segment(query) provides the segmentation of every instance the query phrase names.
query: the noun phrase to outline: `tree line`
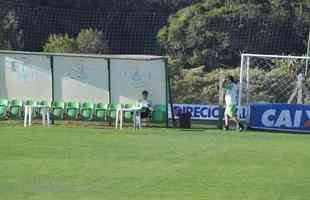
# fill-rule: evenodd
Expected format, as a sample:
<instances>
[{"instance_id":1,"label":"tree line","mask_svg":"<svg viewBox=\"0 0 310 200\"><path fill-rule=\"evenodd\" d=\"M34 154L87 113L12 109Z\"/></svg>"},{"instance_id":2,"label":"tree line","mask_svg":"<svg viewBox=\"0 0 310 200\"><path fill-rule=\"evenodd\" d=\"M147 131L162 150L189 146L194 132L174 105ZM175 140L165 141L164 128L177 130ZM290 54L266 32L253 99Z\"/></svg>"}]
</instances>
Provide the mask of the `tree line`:
<instances>
[{"instance_id":1,"label":"tree line","mask_svg":"<svg viewBox=\"0 0 310 200\"><path fill-rule=\"evenodd\" d=\"M171 13L176 11L181 8L185 7L191 4L198 2L200 0L61 0L63 1L55 0L1 0L3 1L22 4L26 4L34 7L39 6L59 8L66 9L92 10L107 11L136 11L167 12Z\"/></svg>"},{"instance_id":2,"label":"tree line","mask_svg":"<svg viewBox=\"0 0 310 200\"><path fill-rule=\"evenodd\" d=\"M0 0L0 48L4 49L74 53L130 54L150 54L169 55L169 70L172 81L173 97L179 102L212 103L216 98L217 80L216 76L221 69L226 69L227 73L237 74L241 53L279 54L304 55L306 51L308 35L310 28L310 0L180 0L75 0L14 0ZM261 82L263 72L256 72ZM267 78L261 85L268 84ZM258 93L262 94L262 88Z\"/></svg>"}]
</instances>

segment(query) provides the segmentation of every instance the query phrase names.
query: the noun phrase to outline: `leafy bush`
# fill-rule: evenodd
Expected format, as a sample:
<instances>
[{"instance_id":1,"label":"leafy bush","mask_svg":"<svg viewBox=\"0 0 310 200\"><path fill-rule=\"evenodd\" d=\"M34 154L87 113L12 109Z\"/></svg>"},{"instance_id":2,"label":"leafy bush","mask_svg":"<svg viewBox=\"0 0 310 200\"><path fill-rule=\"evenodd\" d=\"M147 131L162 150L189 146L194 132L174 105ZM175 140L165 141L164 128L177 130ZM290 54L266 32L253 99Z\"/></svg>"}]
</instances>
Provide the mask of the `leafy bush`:
<instances>
[{"instance_id":1,"label":"leafy bush","mask_svg":"<svg viewBox=\"0 0 310 200\"><path fill-rule=\"evenodd\" d=\"M104 53L108 53L107 49L108 49L107 41L103 39L103 33L92 29L83 29L79 34L76 40L78 48L80 53L88 53L95 54Z\"/></svg>"},{"instance_id":2,"label":"leafy bush","mask_svg":"<svg viewBox=\"0 0 310 200\"><path fill-rule=\"evenodd\" d=\"M239 74L239 69L218 69L208 72L204 71L204 66L197 68L189 70L184 70L178 80L173 80L172 89L173 96L175 102L182 103L210 104L217 104L219 101L219 78L220 74L224 74L225 76L232 75L238 80Z\"/></svg>"},{"instance_id":3,"label":"leafy bush","mask_svg":"<svg viewBox=\"0 0 310 200\"><path fill-rule=\"evenodd\" d=\"M44 52L65 53L85 53L94 54L107 53L108 51L108 47L107 42L108 41L104 40L102 32L96 31L98 30L88 29L83 29L79 34L76 39L72 38L70 38L68 34L62 35L56 35L54 34L49 37L43 48Z\"/></svg>"},{"instance_id":4,"label":"leafy bush","mask_svg":"<svg viewBox=\"0 0 310 200\"><path fill-rule=\"evenodd\" d=\"M172 90L175 102L182 103L188 103L217 104L219 101L219 77L221 73L226 77L230 75L234 77L238 82L240 72L239 68L233 69L225 69L221 68L206 72L203 67L189 70L183 70L181 75L178 80L173 80L173 85ZM294 69L296 73L292 75L289 68L289 63L287 62L272 61L274 68L267 70L262 70L255 66L251 66L250 73L250 78L249 97L250 102L269 102L286 103L290 97L296 85L296 76L303 71L300 70L303 65L300 63L296 65L299 68ZM306 79L305 84L307 88L310 88L310 79ZM306 99L309 99L310 93ZM245 93L242 97L246 97Z\"/></svg>"},{"instance_id":5,"label":"leafy bush","mask_svg":"<svg viewBox=\"0 0 310 200\"><path fill-rule=\"evenodd\" d=\"M170 57L184 69L195 68L204 65L207 70L211 70L215 68L225 68L239 65L240 60L240 52L280 54L285 53L296 54L300 54L306 46L304 40L304 32L296 27L305 27L309 26L309 12L301 12L302 8L295 4L289 1L275 1L271 0L261 1L229 1L207 0L202 0L179 11L174 15L170 15L167 25L160 30L157 35L158 41L163 48L166 49ZM293 44L289 46L288 34L297 40ZM288 27L292 30L288 33ZM307 5L306 1L303 2Z\"/></svg>"},{"instance_id":6,"label":"leafy bush","mask_svg":"<svg viewBox=\"0 0 310 200\"><path fill-rule=\"evenodd\" d=\"M77 53L78 51L76 43L74 39L72 38L70 38L68 34L62 35L61 34L59 35L53 34L52 36L51 34L43 48L44 52L61 53Z\"/></svg>"},{"instance_id":7,"label":"leafy bush","mask_svg":"<svg viewBox=\"0 0 310 200\"><path fill-rule=\"evenodd\" d=\"M19 51L23 50L24 46L24 33L22 29L18 29L19 23L19 21L16 15L16 12L12 11L7 12L9 13L0 13L0 48L2 49L15 50L19 50Z\"/></svg>"}]
</instances>

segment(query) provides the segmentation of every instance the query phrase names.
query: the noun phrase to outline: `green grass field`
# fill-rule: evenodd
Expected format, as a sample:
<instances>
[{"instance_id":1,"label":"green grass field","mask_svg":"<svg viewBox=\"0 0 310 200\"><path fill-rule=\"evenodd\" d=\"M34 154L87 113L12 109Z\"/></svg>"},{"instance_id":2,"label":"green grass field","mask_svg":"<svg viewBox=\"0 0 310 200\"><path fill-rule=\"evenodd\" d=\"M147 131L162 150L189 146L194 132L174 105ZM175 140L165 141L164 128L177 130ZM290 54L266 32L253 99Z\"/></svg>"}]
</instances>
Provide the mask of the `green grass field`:
<instances>
[{"instance_id":1,"label":"green grass field","mask_svg":"<svg viewBox=\"0 0 310 200\"><path fill-rule=\"evenodd\" d=\"M112 129L73 127L58 127L44 128L39 126L26 129L17 126L0 125L0 200L7 200L21 199L26 200L128 200L196 200L200 199L221 200L308 200L310 196L310 136L277 133L249 132L240 133L232 131L226 133L216 130L195 130L189 131L173 129L145 129L137 132L127 129L117 132Z\"/></svg>"}]
</instances>

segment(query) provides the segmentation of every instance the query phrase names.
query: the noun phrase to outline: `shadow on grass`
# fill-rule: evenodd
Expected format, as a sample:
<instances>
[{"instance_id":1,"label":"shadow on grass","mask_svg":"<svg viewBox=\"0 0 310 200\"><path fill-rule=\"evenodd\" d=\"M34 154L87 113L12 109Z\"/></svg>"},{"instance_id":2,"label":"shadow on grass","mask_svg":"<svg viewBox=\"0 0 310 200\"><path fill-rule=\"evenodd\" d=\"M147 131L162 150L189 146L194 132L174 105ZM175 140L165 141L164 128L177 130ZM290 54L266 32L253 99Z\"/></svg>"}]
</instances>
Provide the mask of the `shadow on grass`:
<instances>
[{"instance_id":1,"label":"shadow on grass","mask_svg":"<svg viewBox=\"0 0 310 200\"><path fill-rule=\"evenodd\" d=\"M248 128L246 131L257 132L266 133L275 134L279 134L294 135L309 135L310 137L310 132L306 133L308 132L299 132L289 131L273 130L261 130Z\"/></svg>"},{"instance_id":2,"label":"shadow on grass","mask_svg":"<svg viewBox=\"0 0 310 200\"><path fill-rule=\"evenodd\" d=\"M198 128L196 129L176 129L183 132L197 132L206 131L207 129Z\"/></svg>"}]
</instances>

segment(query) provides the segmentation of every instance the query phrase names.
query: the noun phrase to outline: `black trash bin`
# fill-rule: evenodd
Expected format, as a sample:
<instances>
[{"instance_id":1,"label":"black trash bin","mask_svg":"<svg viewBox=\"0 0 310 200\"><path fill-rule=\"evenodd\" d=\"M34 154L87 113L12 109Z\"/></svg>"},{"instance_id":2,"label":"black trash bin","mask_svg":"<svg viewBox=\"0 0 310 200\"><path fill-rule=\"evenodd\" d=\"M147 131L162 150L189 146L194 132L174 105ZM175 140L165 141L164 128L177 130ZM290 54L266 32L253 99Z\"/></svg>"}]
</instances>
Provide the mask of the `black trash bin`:
<instances>
[{"instance_id":1,"label":"black trash bin","mask_svg":"<svg viewBox=\"0 0 310 200\"><path fill-rule=\"evenodd\" d=\"M179 113L178 118L179 116L179 127L181 128L190 129L191 127L191 113L189 112L181 112L183 113Z\"/></svg>"}]
</instances>

